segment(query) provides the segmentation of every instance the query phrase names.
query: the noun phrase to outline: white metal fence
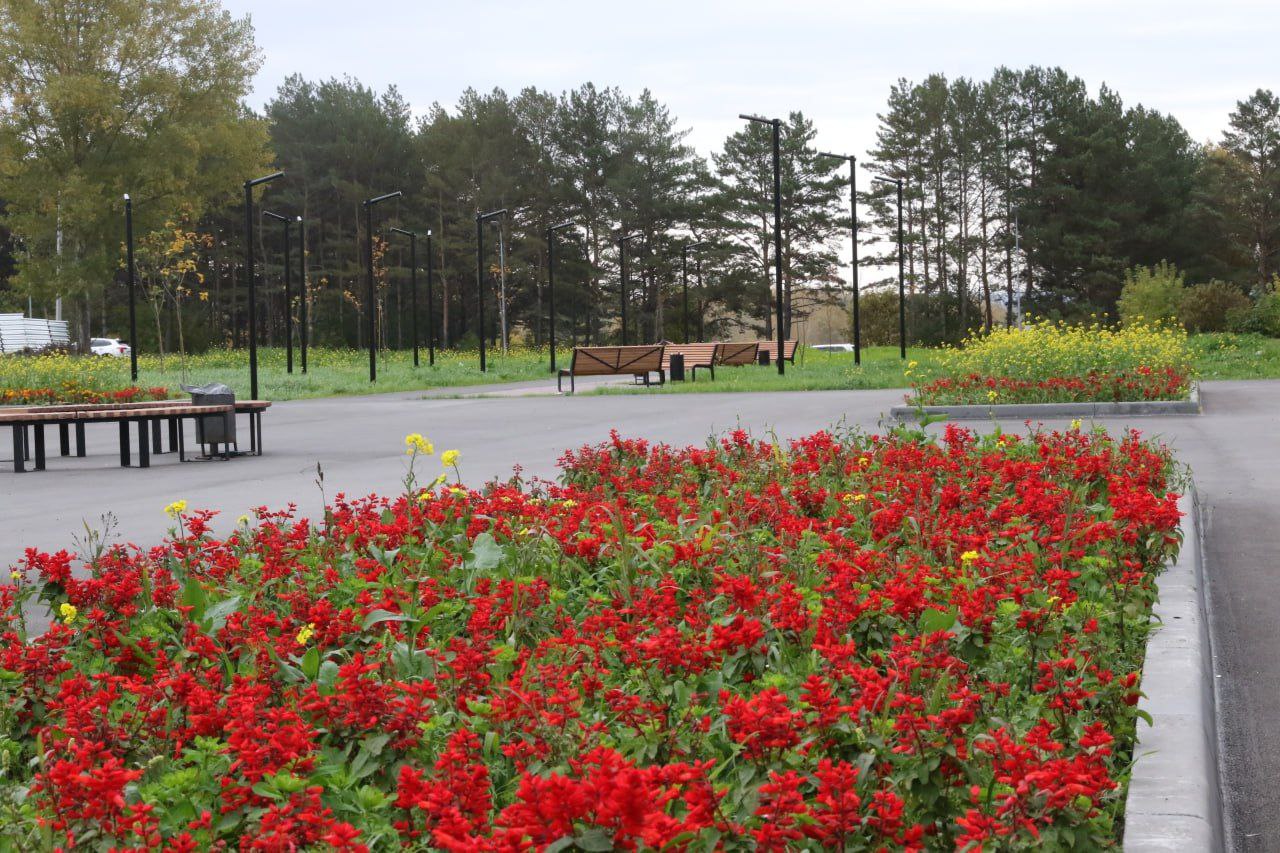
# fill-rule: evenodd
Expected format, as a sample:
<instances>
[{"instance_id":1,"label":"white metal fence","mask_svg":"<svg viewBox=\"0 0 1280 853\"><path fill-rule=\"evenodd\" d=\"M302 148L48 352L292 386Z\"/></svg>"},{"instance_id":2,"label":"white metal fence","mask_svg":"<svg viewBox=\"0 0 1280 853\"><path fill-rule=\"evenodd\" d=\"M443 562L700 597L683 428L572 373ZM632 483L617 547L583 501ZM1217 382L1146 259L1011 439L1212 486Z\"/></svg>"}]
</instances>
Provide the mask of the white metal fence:
<instances>
[{"instance_id":1,"label":"white metal fence","mask_svg":"<svg viewBox=\"0 0 1280 853\"><path fill-rule=\"evenodd\" d=\"M13 353L25 351L39 351L52 347L67 346L70 342L68 323L66 321L26 318L22 313L0 314L0 353Z\"/></svg>"}]
</instances>

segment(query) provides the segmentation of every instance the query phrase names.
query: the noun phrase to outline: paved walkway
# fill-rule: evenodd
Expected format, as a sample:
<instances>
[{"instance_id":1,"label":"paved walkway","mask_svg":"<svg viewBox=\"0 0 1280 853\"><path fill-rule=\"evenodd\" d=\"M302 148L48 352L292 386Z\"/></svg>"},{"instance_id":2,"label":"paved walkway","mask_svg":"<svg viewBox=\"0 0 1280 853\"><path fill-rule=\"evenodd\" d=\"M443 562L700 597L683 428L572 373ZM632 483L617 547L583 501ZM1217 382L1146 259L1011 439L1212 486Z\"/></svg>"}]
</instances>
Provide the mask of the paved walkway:
<instances>
[{"instance_id":1,"label":"paved walkway","mask_svg":"<svg viewBox=\"0 0 1280 853\"><path fill-rule=\"evenodd\" d=\"M150 544L163 536L169 523L161 508L175 498L220 511L223 528L254 506L283 507L296 502L301 514L318 515L323 501L315 481L317 463L324 469L326 496L395 492L405 472L404 434L421 431L438 449L459 448L464 479L473 484L520 469L524 477L555 477L555 461L565 449L606 440L610 430L672 443L702 443L709 434L744 426L759 435L798 436L841 421L875 431L886 409L902 400L900 391L558 397L524 396L546 383L445 390L431 396L413 393L278 403L265 417L266 456L180 465L173 456L156 457L149 471L117 467L114 428L89 430L89 457L81 459L52 458L47 472L15 475L0 463L0 564L15 562L24 547L69 548L86 525L101 527L100 514L109 509L115 517L114 539ZM1228 824L1237 850L1280 850L1280 658L1280 460L1276 438L1280 421L1280 381L1206 383L1203 388L1205 415L1104 421L1111 430L1132 426L1165 439L1193 470L1203 503L1215 648L1220 679L1223 776L1228 786ZM495 396L456 398L472 390Z\"/></svg>"}]
</instances>

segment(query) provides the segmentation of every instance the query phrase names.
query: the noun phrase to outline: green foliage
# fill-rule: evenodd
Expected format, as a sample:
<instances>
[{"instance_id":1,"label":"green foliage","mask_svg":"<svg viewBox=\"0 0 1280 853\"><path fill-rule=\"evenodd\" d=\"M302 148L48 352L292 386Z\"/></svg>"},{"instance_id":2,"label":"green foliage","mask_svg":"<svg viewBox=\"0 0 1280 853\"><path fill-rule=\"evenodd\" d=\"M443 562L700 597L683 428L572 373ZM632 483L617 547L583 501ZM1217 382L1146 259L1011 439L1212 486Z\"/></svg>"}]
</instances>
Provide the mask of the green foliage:
<instances>
[{"instance_id":1,"label":"green foliage","mask_svg":"<svg viewBox=\"0 0 1280 853\"><path fill-rule=\"evenodd\" d=\"M1259 334L1271 337L1280 337L1280 291L1280 275L1273 282L1255 301L1247 312L1237 312L1232 320L1232 331L1247 334Z\"/></svg>"},{"instance_id":2,"label":"green foliage","mask_svg":"<svg viewBox=\"0 0 1280 853\"><path fill-rule=\"evenodd\" d=\"M230 198L240 180L268 163L263 125L245 115L241 102L260 63L249 24L209 3L189 0L102 0L93 3L16 0L0 4L0 103L23 108L0 110L0 159L7 164L0 191L7 204L5 222L26 249L16 283L28 293L97 296L118 267L124 192L133 195L138 233L153 229L183 206L199 212Z\"/></svg>"},{"instance_id":3,"label":"green foliage","mask_svg":"<svg viewBox=\"0 0 1280 853\"><path fill-rule=\"evenodd\" d=\"M1188 288L1184 293L1180 310L1180 317L1187 330L1193 333L1226 331L1245 317L1252 307L1250 300L1238 286L1220 281L1213 281Z\"/></svg>"},{"instance_id":4,"label":"green foliage","mask_svg":"<svg viewBox=\"0 0 1280 853\"><path fill-rule=\"evenodd\" d=\"M1125 271L1124 284L1117 305L1121 321L1126 325L1177 324L1180 320L1180 312L1185 289L1184 277L1173 264L1162 261L1154 267L1137 266Z\"/></svg>"}]
</instances>

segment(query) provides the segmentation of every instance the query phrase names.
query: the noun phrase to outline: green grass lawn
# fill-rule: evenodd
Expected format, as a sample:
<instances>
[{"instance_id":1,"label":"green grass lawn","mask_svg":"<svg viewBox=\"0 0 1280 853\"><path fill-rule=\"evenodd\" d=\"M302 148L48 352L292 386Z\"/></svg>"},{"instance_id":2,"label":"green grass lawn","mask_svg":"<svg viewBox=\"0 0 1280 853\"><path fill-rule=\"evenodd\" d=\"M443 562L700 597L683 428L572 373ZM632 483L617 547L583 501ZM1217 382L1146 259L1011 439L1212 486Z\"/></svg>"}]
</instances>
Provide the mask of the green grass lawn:
<instances>
[{"instance_id":1,"label":"green grass lawn","mask_svg":"<svg viewBox=\"0 0 1280 853\"><path fill-rule=\"evenodd\" d=\"M369 383L367 355L364 351L327 348L311 349L308 374L301 375L299 361L292 376L285 372L285 352L280 348L259 349L260 397L276 400L454 388L521 381L545 381L549 389L555 386L545 350L513 349L508 356L490 351L487 373L479 372L477 351L438 351L435 367L428 367L425 349L421 354L422 366L413 369L410 351L380 353L377 383ZM750 366L718 369L715 382L699 370L699 380L646 388L618 385L582 392L600 394L746 392L754 391L906 388L913 379L924 379L937 374L940 352L932 349L909 349L908 360L919 362L910 378L895 346L864 348L862 366L854 366L852 353L831 353L802 349L781 378L774 367ZM1280 378L1280 340L1253 335L1205 334L1189 338L1198 375L1202 380ZM100 358L34 358L0 357L0 387L60 387L66 380L97 388L121 388L130 384L128 359ZM227 383L243 398L249 395L248 352L219 350L187 357L185 374L179 357L141 356L139 386L167 386L177 394L179 384ZM567 349L558 353L559 366L567 366L571 356Z\"/></svg>"},{"instance_id":2,"label":"green grass lawn","mask_svg":"<svg viewBox=\"0 0 1280 853\"><path fill-rule=\"evenodd\" d=\"M1280 378L1280 340L1257 335L1223 334L1196 334L1189 338L1198 378L1202 380L1229 379L1267 379Z\"/></svg>"},{"instance_id":3,"label":"green grass lawn","mask_svg":"<svg viewBox=\"0 0 1280 853\"><path fill-rule=\"evenodd\" d=\"M780 376L775 366L717 367L714 381L700 368L697 381L669 382L663 386L610 385L583 393L602 394L652 393L687 393L830 390L906 388L912 378L904 376L906 368L897 347L869 347L863 349L861 366L855 365L853 354L799 349L794 366L787 362L784 375ZM932 368L937 362L938 350L908 349L908 362L917 361L917 371Z\"/></svg>"}]
</instances>

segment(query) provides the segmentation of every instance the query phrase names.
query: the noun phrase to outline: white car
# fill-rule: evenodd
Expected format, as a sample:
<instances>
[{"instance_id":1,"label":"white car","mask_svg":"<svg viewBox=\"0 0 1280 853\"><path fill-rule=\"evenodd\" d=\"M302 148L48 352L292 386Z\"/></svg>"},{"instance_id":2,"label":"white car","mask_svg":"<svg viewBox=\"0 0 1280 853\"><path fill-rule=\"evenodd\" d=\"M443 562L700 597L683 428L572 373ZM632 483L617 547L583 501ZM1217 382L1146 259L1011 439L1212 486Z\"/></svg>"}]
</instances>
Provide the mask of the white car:
<instances>
[{"instance_id":1,"label":"white car","mask_svg":"<svg viewBox=\"0 0 1280 853\"><path fill-rule=\"evenodd\" d=\"M854 352L854 345L850 343L833 343L831 344L821 344L813 345L809 348L819 351L838 352Z\"/></svg>"},{"instance_id":2,"label":"white car","mask_svg":"<svg viewBox=\"0 0 1280 853\"><path fill-rule=\"evenodd\" d=\"M131 350L130 345L117 339L109 338L92 338L90 342L90 350L95 355L115 357L124 357L129 355Z\"/></svg>"}]
</instances>

